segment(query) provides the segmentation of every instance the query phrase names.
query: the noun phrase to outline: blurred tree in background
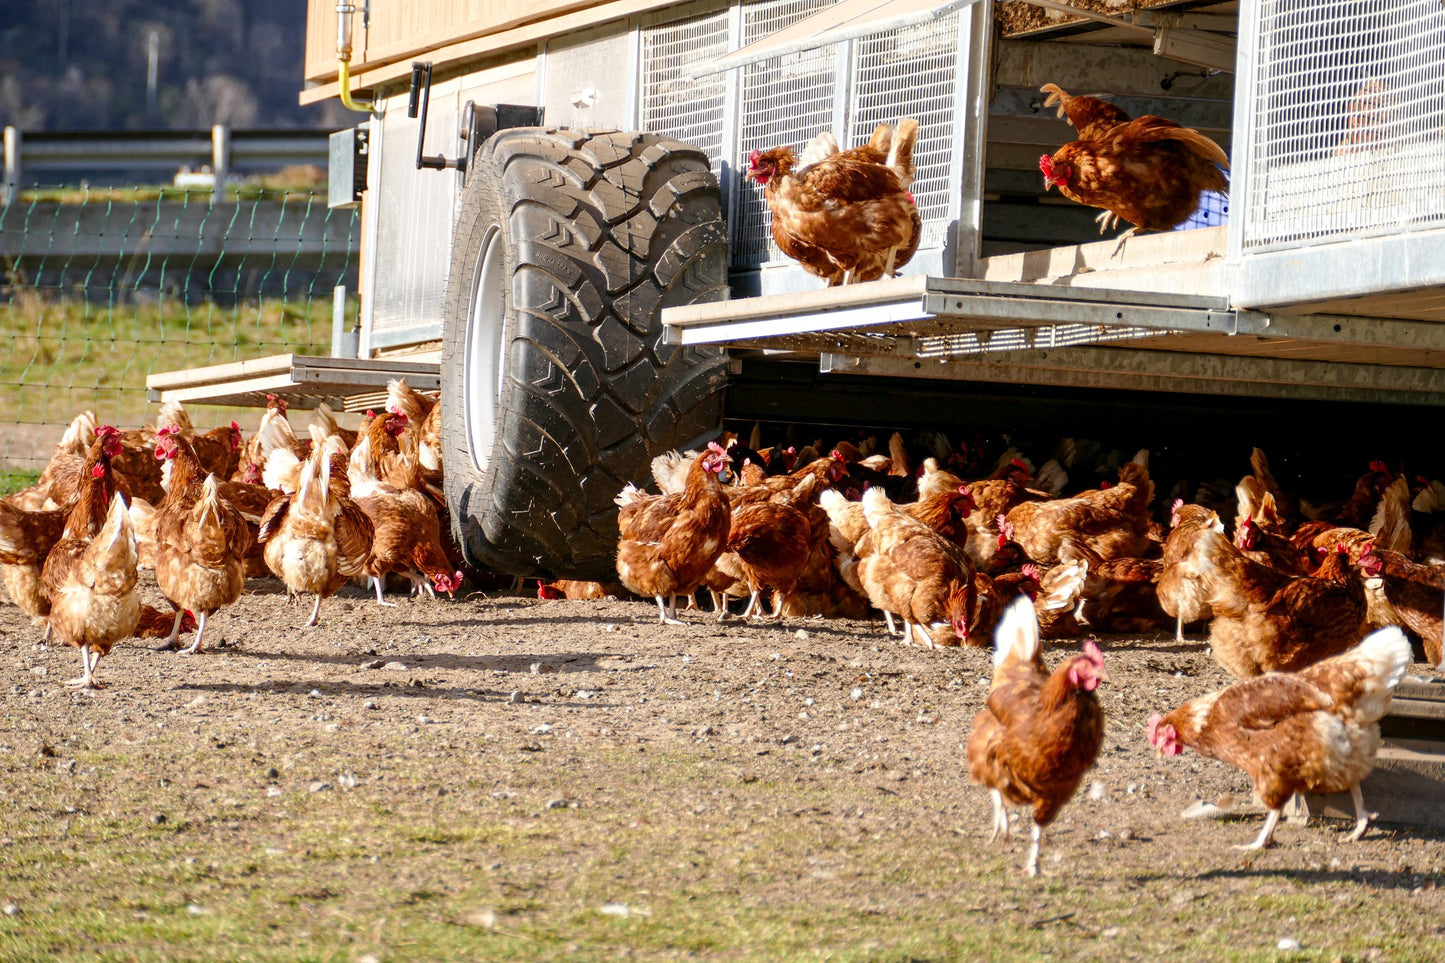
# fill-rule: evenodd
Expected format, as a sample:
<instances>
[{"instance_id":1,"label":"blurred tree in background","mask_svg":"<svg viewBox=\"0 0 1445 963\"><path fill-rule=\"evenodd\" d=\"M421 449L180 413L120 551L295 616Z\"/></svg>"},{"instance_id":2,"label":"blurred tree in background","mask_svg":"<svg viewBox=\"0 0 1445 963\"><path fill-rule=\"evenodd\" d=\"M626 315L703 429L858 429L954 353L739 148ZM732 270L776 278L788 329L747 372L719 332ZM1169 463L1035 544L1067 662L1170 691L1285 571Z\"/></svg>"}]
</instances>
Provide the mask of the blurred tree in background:
<instances>
[{"instance_id":1,"label":"blurred tree in background","mask_svg":"<svg viewBox=\"0 0 1445 963\"><path fill-rule=\"evenodd\" d=\"M198 128L221 122L236 127L338 127L352 122L338 103L302 108L296 100L302 85L306 4L295 0L52 0L46 4L6 0L0 22L0 126L11 125L27 130Z\"/></svg>"}]
</instances>

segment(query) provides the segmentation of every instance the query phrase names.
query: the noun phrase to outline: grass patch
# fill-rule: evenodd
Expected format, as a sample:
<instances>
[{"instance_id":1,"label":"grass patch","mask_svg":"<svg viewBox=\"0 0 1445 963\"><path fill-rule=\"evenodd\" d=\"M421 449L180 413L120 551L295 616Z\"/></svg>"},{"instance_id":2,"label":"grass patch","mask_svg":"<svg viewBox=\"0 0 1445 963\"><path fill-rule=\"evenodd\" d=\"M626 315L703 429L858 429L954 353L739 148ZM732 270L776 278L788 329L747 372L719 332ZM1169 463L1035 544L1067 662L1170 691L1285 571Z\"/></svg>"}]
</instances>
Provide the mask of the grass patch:
<instances>
[{"instance_id":1,"label":"grass patch","mask_svg":"<svg viewBox=\"0 0 1445 963\"><path fill-rule=\"evenodd\" d=\"M880 796L872 786L790 780L783 770L757 795L686 754L589 747L586 762L542 759L511 792L435 794L420 792L415 764L348 791L307 792L300 784L268 797L246 752L193 762L181 787L150 778L170 755L163 743L145 753L115 753L64 778L12 753L0 756L0 786L21 816L6 831L0 891L21 913L0 919L0 958L347 960L373 952L387 959L567 960L611 957L871 961L1046 958L1264 960L1281 934L1298 934L1307 947L1290 959L1440 958L1445 944L1405 891L1369 888L1346 879L1239 878L1231 872L1185 878L1165 864L1156 873L1120 872L1106 856L1029 881L1018 873L1019 847L969 859L946 811L926 801ZM610 779L606 802L586 799L599 771ZM1360 924L1341 933L1340 910L1351 906ZM583 798L578 808L546 804L552 798Z\"/></svg>"},{"instance_id":2,"label":"grass patch","mask_svg":"<svg viewBox=\"0 0 1445 963\"><path fill-rule=\"evenodd\" d=\"M183 187L172 185L140 185L124 187L38 187L19 191L18 203L53 203L76 204L99 203L130 203L154 201L210 201L213 190L205 187ZM272 200L276 201L301 200L326 196L326 171L310 165L296 165L277 172L227 183L225 192L227 201Z\"/></svg>"},{"instance_id":3,"label":"grass patch","mask_svg":"<svg viewBox=\"0 0 1445 963\"><path fill-rule=\"evenodd\" d=\"M11 494L24 489L34 484L38 478L40 473L39 469L29 469L27 470L0 470L0 496Z\"/></svg>"},{"instance_id":4,"label":"grass patch","mask_svg":"<svg viewBox=\"0 0 1445 963\"><path fill-rule=\"evenodd\" d=\"M333 308L330 297L271 300L225 308L214 303L186 304L175 299L119 306L46 299L29 290L17 290L10 302L0 303L0 339L9 346L0 356L0 409L6 412L6 421L19 425L64 425L83 409L94 410L101 422L134 428L153 418L155 405L148 400L144 382L149 374L286 353L324 353L329 351ZM191 416L201 429L225 424L234 418L253 428L254 411L195 405ZM13 452L24 448L19 442L5 446L12 454L9 469L32 466L16 462ZM39 456L42 464L49 450L42 446Z\"/></svg>"}]
</instances>

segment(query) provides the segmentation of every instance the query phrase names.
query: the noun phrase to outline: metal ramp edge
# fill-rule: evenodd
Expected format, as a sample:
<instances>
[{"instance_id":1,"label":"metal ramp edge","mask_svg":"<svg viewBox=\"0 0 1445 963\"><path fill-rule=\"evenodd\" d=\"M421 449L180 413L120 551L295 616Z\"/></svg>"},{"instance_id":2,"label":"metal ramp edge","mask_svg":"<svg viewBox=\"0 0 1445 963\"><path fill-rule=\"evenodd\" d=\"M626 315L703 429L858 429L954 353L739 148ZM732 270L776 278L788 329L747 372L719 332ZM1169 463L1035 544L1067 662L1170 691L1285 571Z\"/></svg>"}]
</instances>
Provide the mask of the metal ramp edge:
<instances>
[{"instance_id":1,"label":"metal ramp edge","mask_svg":"<svg viewBox=\"0 0 1445 963\"><path fill-rule=\"evenodd\" d=\"M1223 297L1020 282L913 276L844 287L663 309L662 316L669 344L715 345L816 358L824 372L1307 399L1445 405L1445 323L1338 315L1283 314L1233 309Z\"/></svg>"}]
</instances>

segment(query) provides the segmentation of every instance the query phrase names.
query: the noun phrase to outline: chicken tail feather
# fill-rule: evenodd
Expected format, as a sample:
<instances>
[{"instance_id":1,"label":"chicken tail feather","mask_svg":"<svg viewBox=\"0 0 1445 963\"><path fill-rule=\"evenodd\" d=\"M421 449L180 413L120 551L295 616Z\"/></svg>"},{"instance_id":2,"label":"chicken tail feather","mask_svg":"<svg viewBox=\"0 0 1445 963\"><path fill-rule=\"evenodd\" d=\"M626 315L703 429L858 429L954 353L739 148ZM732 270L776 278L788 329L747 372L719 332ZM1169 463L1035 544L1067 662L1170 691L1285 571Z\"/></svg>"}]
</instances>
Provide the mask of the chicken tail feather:
<instances>
[{"instance_id":1,"label":"chicken tail feather","mask_svg":"<svg viewBox=\"0 0 1445 963\"><path fill-rule=\"evenodd\" d=\"M1032 662L1037 659L1040 651L1040 636L1038 620L1032 602L1026 595L1022 595L1011 604L1005 612L995 633L994 666L999 667L1011 653L1020 661Z\"/></svg>"},{"instance_id":2,"label":"chicken tail feather","mask_svg":"<svg viewBox=\"0 0 1445 963\"><path fill-rule=\"evenodd\" d=\"M1071 98L1069 94L1057 85L1052 83L1046 83L1039 90L1047 95L1043 105L1045 108L1057 105L1057 116L1061 118L1065 117L1067 104Z\"/></svg>"},{"instance_id":3,"label":"chicken tail feather","mask_svg":"<svg viewBox=\"0 0 1445 963\"><path fill-rule=\"evenodd\" d=\"M898 176L901 187L905 190L909 189L916 178L916 173L913 156L919 128L919 122L913 118L904 118L898 122L897 128L893 131L891 141L887 151L887 165Z\"/></svg>"}]
</instances>

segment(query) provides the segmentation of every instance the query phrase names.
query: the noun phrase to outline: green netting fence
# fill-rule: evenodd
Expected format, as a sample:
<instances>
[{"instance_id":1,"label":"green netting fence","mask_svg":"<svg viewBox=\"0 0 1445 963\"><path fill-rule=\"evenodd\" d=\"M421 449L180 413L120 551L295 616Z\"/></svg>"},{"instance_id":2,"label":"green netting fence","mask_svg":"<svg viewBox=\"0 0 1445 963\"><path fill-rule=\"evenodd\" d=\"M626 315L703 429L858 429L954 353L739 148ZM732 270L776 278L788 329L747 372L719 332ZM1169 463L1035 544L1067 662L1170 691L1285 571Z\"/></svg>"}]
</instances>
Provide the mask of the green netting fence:
<instances>
[{"instance_id":1,"label":"green netting fence","mask_svg":"<svg viewBox=\"0 0 1445 963\"><path fill-rule=\"evenodd\" d=\"M320 193L234 192L218 203L208 191L88 189L25 192L0 209L0 471L11 488L42 468L66 424L80 411L93 410L102 422L132 428L153 420L156 406L147 400L147 375L286 353L328 354L331 348L335 287L356 291L358 218L354 210L328 209L324 186ZM194 423L203 430L236 419L249 428L257 414L215 407L187 406ZM355 317L354 294L347 313Z\"/></svg>"}]
</instances>

